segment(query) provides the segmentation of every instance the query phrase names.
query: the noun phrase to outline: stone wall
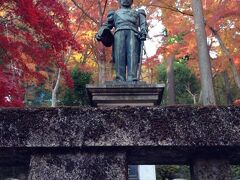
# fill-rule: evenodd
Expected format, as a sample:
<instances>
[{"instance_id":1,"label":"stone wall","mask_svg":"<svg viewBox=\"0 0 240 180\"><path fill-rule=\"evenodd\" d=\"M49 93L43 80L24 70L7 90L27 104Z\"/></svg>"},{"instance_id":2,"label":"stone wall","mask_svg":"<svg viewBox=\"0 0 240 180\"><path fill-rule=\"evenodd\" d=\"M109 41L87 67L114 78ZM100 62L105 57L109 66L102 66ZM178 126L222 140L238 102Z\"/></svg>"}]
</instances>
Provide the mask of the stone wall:
<instances>
[{"instance_id":1,"label":"stone wall","mask_svg":"<svg viewBox=\"0 0 240 180\"><path fill-rule=\"evenodd\" d=\"M198 172L206 172L206 177L211 177L211 174L216 168L221 170L214 171L215 174L212 179L217 179L224 174L227 180L229 176L229 164L235 164L240 162L240 108L232 106L228 107L205 107L176 106L172 107L137 107L107 108L47 108L34 109L30 108L26 109L0 109L0 149L4 152L15 151L13 152L28 154L30 159L30 168L29 179L69 179L69 177L75 177L80 180L95 179L99 176L99 180L110 179L126 180L127 176L127 164L188 164L192 165L192 177L197 180L204 179Z\"/></svg>"}]
</instances>

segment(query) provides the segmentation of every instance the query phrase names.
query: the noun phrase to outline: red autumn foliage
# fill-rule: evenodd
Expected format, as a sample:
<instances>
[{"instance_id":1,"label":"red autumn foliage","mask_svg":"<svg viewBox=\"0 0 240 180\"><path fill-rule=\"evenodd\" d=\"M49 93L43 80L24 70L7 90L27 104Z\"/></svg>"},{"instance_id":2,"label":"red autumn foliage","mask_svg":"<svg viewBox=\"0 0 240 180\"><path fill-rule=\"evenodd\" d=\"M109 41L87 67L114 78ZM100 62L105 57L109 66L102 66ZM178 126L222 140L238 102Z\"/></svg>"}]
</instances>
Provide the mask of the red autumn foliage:
<instances>
[{"instance_id":1,"label":"red autumn foliage","mask_svg":"<svg viewBox=\"0 0 240 180\"><path fill-rule=\"evenodd\" d=\"M67 11L64 8L57 0L20 0L16 1L12 0L1 0L0 3L0 77L0 106L23 106L24 90L22 86L25 80L30 80L33 78L39 81L43 80L45 77L39 72L54 64L63 69L63 73L68 83L71 85L71 80L63 61L63 53L70 46L74 49L80 49L69 30L68 15ZM29 68L28 63L32 63L35 64L35 69Z\"/></svg>"}]
</instances>

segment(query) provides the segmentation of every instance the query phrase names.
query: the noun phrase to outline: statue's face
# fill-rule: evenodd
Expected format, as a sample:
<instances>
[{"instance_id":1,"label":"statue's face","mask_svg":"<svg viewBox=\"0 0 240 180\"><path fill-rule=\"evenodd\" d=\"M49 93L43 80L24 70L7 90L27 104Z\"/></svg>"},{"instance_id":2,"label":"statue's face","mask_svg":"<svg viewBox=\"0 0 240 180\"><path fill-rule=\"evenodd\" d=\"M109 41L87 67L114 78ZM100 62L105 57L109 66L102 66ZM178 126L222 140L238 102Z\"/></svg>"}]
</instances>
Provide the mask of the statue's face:
<instances>
[{"instance_id":1,"label":"statue's face","mask_svg":"<svg viewBox=\"0 0 240 180\"><path fill-rule=\"evenodd\" d=\"M133 5L133 0L119 0L120 4L125 7L131 7L132 3Z\"/></svg>"}]
</instances>

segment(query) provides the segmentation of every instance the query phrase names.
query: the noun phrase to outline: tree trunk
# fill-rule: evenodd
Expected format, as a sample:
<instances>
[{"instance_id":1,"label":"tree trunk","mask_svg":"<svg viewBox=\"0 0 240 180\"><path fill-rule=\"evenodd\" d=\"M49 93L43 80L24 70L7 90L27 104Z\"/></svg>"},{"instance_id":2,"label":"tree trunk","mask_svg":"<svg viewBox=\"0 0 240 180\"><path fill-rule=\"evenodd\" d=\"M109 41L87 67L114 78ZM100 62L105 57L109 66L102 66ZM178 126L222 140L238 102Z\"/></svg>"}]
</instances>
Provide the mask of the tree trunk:
<instances>
[{"instance_id":1,"label":"tree trunk","mask_svg":"<svg viewBox=\"0 0 240 180\"><path fill-rule=\"evenodd\" d=\"M103 46L104 45L101 45L102 47L101 46L98 52L99 54L97 55L98 59L97 58L98 63L99 77L99 82L100 84L104 84L105 82L105 69L106 57L105 50Z\"/></svg>"},{"instance_id":2,"label":"tree trunk","mask_svg":"<svg viewBox=\"0 0 240 180\"><path fill-rule=\"evenodd\" d=\"M105 74L106 72L105 73L106 67L106 57L105 48L102 46L99 51L100 51L98 62L99 76L99 82L100 84L104 84L106 80ZM97 0L98 10L98 15L99 13L100 20L98 24L98 29L100 29L103 23L103 18L107 5L108 0L105 0L104 6L102 8L101 1L99 0Z\"/></svg>"},{"instance_id":3,"label":"tree trunk","mask_svg":"<svg viewBox=\"0 0 240 180\"><path fill-rule=\"evenodd\" d=\"M224 80L225 90L226 100L228 105L232 104L233 102L232 93L231 92L230 85L227 73L225 70L222 74Z\"/></svg>"},{"instance_id":4,"label":"tree trunk","mask_svg":"<svg viewBox=\"0 0 240 180\"><path fill-rule=\"evenodd\" d=\"M57 99L57 92L60 84L61 74L61 70L59 67L58 71L57 78L53 91L52 89L52 98L51 107L56 107Z\"/></svg>"},{"instance_id":5,"label":"tree trunk","mask_svg":"<svg viewBox=\"0 0 240 180\"><path fill-rule=\"evenodd\" d=\"M104 84L105 80L105 61L101 60L98 61L99 76L99 82L100 84Z\"/></svg>"},{"instance_id":6,"label":"tree trunk","mask_svg":"<svg viewBox=\"0 0 240 180\"><path fill-rule=\"evenodd\" d=\"M105 74L108 76L105 76L105 80L110 81L114 80L113 79L113 63L111 62L106 62L105 65L106 69L105 67Z\"/></svg>"},{"instance_id":7,"label":"tree trunk","mask_svg":"<svg viewBox=\"0 0 240 180\"><path fill-rule=\"evenodd\" d=\"M238 88L240 89L240 76L237 70L235 63L234 64L233 59L229 51L225 45L224 44L221 38L217 32L211 27L209 27L212 32L217 40L218 40L219 43L223 53L227 56L231 69L233 74L234 80Z\"/></svg>"},{"instance_id":8,"label":"tree trunk","mask_svg":"<svg viewBox=\"0 0 240 180\"><path fill-rule=\"evenodd\" d=\"M174 68L173 64L175 57L174 55L170 55L167 59L167 91L168 101L168 105L172 105L176 103L175 85Z\"/></svg>"},{"instance_id":9,"label":"tree trunk","mask_svg":"<svg viewBox=\"0 0 240 180\"><path fill-rule=\"evenodd\" d=\"M196 100L196 95L193 95L194 106L195 104L196 106L197 101Z\"/></svg>"},{"instance_id":10,"label":"tree trunk","mask_svg":"<svg viewBox=\"0 0 240 180\"><path fill-rule=\"evenodd\" d=\"M239 74L237 70L237 68L235 64L236 63L234 63L232 58L229 58L229 63L233 74L234 80L238 88L240 89L240 78Z\"/></svg>"},{"instance_id":11,"label":"tree trunk","mask_svg":"<svg viewBox=\"0 0 240 180\"><path fill-rule=\"evenodd\" d=\"M194 19L196 36L198 50L198 54L200 70L201 83L202 95L203 105L215 105L216 103L213 86L210 58L208 49L207 44L207 36L206 36L204 20L203 13L202 1L200 0L192 0L192 6Z\"/></svg>"},{"instance_id":12,"label":"tree trunk","mask_svg":"<svg viewBox=\"0 0 240 180\"><path fill-rule=\"evenodd\" d=\"M196 100L197 94L193 94L190 89L190 85L186 86L186 91L192 96L194 105L198 102Z\"/></svg>"},{"instance_id":13,"label":"tree trunk","mask_svg":"<svg viewBox=\"0 0 240 180\"><path fill-rule=\"evenodd\" d=\"M201 104L202 104L202 91L201 89L199 96L198 103Z\"/></svg>"}]
</instances>

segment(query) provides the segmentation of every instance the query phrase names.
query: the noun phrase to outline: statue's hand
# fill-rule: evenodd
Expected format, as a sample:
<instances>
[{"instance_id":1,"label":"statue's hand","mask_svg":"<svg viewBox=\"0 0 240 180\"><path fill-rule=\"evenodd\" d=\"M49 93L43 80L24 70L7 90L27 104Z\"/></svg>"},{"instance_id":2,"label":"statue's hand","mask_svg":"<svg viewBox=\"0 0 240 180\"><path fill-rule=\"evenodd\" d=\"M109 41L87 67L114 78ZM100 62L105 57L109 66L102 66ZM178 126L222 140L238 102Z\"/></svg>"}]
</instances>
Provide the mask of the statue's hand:
<instances>
[{"instance_id":1,"label":"statue's hand","mask_svg":"<svg viewBox=\"0 0 240 180\"><path fill-rule=\"evenodd\" d=\"M98 40L96 41L100 41L102 42L104 46L108 47L112 46L114 39L114 37L110 29L106 26L102 26L98 32L95 37Z\"/></svg>"},{"instance_id":2,"label":"statue's hand","mask_svg":"<svg viewBox=\"0 0 240 180\"><path fill-rule=\"evenodd\" d=\"M147 30L146 29L142 29L139 35L140 36L140 40L143 41L145 41L147 37Z\"/></svg>"},{"instance_id":3,"label":"statue's hand","mask_svg":"<svg viewBox=\"0 0 240 180\"><path fill-rule=\"evenodd\" d=\"M97 41L101 41L101 36L97 33L95 37L97 40Z\"/></svg>"},{"instance_id":4,"label":"statue's hand","mask_svg":"<svg viewBox=\"0 0 240 180\"><path fill-rule=\"evenodd\" d=\"M146 40L147 34L145 33L141 33L140 35L140 39L141 41L145 41Z\"/></svg>"}]
</instances>

